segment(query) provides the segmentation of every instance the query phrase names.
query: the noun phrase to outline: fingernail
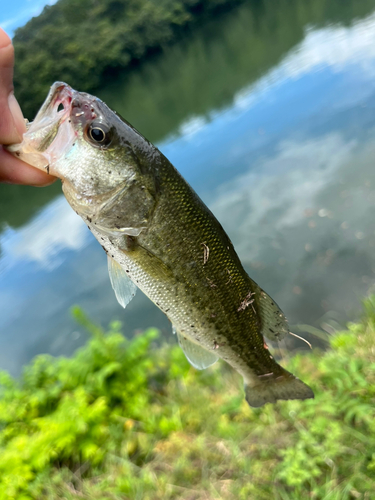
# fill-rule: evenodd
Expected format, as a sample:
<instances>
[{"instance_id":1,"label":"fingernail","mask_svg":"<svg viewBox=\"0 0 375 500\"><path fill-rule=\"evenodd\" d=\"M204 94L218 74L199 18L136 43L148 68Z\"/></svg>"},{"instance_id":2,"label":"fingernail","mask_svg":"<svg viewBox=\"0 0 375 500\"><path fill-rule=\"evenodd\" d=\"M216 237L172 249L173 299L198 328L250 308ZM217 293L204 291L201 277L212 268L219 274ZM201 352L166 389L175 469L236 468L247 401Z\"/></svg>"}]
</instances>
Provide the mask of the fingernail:
<instances>
[{"instance_id":1,"label":"fingernail","mask_svg":"<svg viewBox=\"0 0 375 500\"><path fill-rule=\"evenodd\" d=\"M19 136L19 140L23 139L22 138L22 135L26 130L24 117L20 107L13 93L11 93L8 98L8 102L9 108L13 117L15 129L16 131Z\"/></svg>"}]
</instances>

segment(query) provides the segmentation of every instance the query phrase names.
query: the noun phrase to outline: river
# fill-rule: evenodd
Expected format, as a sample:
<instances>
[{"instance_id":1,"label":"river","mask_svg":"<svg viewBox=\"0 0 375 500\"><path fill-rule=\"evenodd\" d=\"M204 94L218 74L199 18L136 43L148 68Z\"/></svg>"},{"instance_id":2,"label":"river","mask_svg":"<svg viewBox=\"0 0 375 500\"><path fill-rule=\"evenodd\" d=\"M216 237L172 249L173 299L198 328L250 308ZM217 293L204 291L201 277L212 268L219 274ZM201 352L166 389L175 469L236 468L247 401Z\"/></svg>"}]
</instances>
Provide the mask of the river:
<instances>
[{"instance_id":1,"label":"river","mask_svg":"<svg viewBox=\"0 0 375 500\"><path fill-rule=\"evenodd\" d=\"M132 70L111 78L97 94L159 147L209 206L230 236L247 271L282 307L294 331L316 341L308 332L315 328L331 333L360 316L362 298L375 288L375 2L300 0L264 2L248 2L193 29L179 43L166 47ZM86 333L71 319L70 308L77 303L93 320L105 326L113 319L122 320L125 335L129 336L150 326L158 326L169 341L174 342L169 321L140 291L124 311L117 303L109 282L105 254L81 220L68 206L58 184L42 189L0 184L0 367L18 375L22 366L38 353L69 355L86 340Z\"/></svg>"}]
</instances>

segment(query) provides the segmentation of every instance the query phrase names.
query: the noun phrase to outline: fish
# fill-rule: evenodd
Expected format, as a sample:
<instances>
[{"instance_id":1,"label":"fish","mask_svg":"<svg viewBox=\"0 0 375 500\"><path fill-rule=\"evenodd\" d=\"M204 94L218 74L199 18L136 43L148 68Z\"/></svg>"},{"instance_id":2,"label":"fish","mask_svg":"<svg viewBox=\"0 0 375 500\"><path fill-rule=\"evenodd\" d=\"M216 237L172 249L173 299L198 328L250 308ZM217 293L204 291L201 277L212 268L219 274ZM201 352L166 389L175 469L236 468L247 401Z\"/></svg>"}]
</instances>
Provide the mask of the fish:
<instances>
[{"instance_id":1,"label":"fish","mask_svg":"<svg viewBox=\"0 0 375 500\"><path fill-rule=\"evenodd\" d=\"M139 288L168 316L181 347L192 366L199 370L207 368L221 358L243 377L246 401L252 408L282 400L314 398L311 388L277 363L269 351L265 338L272 341L281 340L289 331L287 319L278 305L245 271L230 239L217 219L165 156L129 123L97 97L75 90L65 83L55 82L34 120L28 124L22 142L8 147L10 152L24 161L61 179L63 192L70 205L82 218L107 254L109 275L118 302L125 308Z\"/></svg>"}]
</instances>

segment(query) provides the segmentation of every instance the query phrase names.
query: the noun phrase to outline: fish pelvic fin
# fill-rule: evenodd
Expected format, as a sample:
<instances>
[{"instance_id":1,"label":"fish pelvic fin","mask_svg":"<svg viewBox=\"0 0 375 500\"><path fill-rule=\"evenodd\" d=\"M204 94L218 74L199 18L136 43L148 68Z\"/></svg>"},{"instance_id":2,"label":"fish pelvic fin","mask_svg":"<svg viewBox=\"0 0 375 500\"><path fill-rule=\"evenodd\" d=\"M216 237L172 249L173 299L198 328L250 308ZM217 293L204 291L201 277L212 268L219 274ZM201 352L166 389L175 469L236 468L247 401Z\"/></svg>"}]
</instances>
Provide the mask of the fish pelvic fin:
<instances>
[{"instance_id":1,"label":"fish pelvic fin","mask_svg":"<svg viewBox=\"0 0 375 500\"><path fill-rule=\"evenodd\" d=\"M172 325L173 333L177 333L178 342L190 364L195 368L199 370L205 369L212 365L219 359L217 355L213 352L207 350L202 347L195 342L185 334L181 333Z\"/></svg>"},{"instance_id":2,"label":"fish pelvic fin","mask_svg":"<svg viewBox=\"0 0 375 500\"><path fill-rule=\"evenodd\" d=\"M245 394L246 400L251 407L260 407L267 403L274 403L279 400L305 399L314 398L314 394L311 388L299 379L287 371L283 369L282 374L275 378L271 376L264 375L259 378L259 383L252 385L245 383Z\"/></svg>"}]
</instances>

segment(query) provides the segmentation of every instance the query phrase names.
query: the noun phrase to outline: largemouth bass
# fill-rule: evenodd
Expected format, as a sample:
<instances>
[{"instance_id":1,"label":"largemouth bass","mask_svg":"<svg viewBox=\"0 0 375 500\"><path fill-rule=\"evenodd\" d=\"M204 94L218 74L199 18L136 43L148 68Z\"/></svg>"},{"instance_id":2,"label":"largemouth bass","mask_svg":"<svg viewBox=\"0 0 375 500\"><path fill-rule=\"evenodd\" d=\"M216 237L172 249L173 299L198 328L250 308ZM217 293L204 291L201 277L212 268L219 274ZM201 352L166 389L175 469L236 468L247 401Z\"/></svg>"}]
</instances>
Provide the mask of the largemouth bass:
<instances>
[{"instance_id":1,"label":"largemouth bass","mask_svg":"<svg viewBox=\"0 0 375 500\"><path fill-rule=\"evenodd\" d=\"M169 318L187 359L196 369L204 369L221 357L244 377L246 399L250 406L257 407L280 400L313 398L313 392L307 385L279 365L269 352L264 337L272 340L281 339L289 332L287 321L279 306L245 272L229 238L215 217L163 154L128 123L97 98L74 90L65 83L57 82L51 88L49 95L25 134L22 144L10 146L11 152L25 161L60 178L65 196L73 209L81 216L107 254L110 279L119 303L125 308L138 286Z\"/></svg>"}]
</instances>

